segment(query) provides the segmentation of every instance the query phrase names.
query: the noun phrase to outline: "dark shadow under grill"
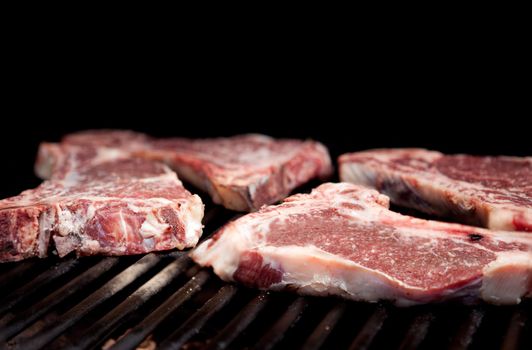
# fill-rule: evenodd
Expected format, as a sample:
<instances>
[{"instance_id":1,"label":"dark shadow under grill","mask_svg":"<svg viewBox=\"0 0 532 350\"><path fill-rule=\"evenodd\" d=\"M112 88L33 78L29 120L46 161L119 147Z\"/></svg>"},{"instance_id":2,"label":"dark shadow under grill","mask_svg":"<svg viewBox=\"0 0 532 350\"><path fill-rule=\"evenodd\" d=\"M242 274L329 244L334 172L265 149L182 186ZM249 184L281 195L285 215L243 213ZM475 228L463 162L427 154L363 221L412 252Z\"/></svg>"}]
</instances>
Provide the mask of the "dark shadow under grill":
<instances>
[{"instance_id":1,"label":"dark shadow under grill","mask_svg":"<svg viewBox=\"0 0 532 350\"><path fill-rule=\"evenodd\" d=\"M185 252L169 252L127 257L96 257L34 260L0 265L0 342L5 348L24 349L104 348L119 349L134 349L144 342L143 347L202 349L282 349L287 348L318 349L489 349L532 349L532 303L527 301L518 306L502 307L486 305L466 306L451 303L404 308L397 308L390 305L351 302L333 298L304 297L289 293L278 293L253 290L222 282L210 271L194 265ZM206 213L204 239L224 223L234 217L234 213L212 206Z\"/></svg>"}]
</instances>

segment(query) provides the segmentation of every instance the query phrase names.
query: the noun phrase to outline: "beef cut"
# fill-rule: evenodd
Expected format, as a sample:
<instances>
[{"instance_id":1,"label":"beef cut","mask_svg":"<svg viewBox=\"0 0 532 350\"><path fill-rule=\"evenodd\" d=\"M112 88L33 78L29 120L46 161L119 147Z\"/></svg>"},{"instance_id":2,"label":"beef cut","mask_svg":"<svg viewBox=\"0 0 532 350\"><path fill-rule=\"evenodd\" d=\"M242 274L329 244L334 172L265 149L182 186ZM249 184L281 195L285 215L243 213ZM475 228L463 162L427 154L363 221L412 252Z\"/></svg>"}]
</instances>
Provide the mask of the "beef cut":
<instances>
[{"instance_id":1,"label":"beef cut","mask_svg":"<svg viewBox=\"0 0 532 350\"><path fill-rule=\"evenodd\" d=\"M98 147L68 145L46 144L41 147L38 168L40 174L50 178L35 189L25 191L17 196L0 201L0 262L13 261L36 256L45 257L52 240L60 257L74 251L81 255L103 254L108 255L126 255L178 248L195 247L202 231L203 204L198 196L190 194L182 185L175 173L162 163L138 158L132 158L129 152L102 145ZM54 157L44 157L45 152Z\"/></svg>"},{"instance_id":2,"label":"beef cut","mask_svg":"<svg viewBox=\"0 0 532 350\"><path fill-rule=\"evenodd\" d=\"M200 139L171 138L167 139L154 139L142 134L126 131L87 131L66 136L61 144L80 145L105 145L122 151L126 150L136 157L163 161L178 173L179 177L190 182L199 188L209 193L215 203L220 204L230 209L241 211L251 211L284 198L296 187L316 177L324 178L332 173L331 161L327 150L323 145L317 142L284 139L278 140L262 135L252 134L224 138ZM55 161L53 152L43 151L37 165L37 173L46 178L50 173L50 168Z\"/></svg>"},{"instance_id":3,"label":"beef cut","mask_svg":"<svg viewBox=\"0 0 532 350\"><path fill-rule=\"evenodd\" d=\"M327 183L316 188L309 194L299 194L289 197L280 205L264 207L257 212L246 215L226 225L211 238L197 247L190 256L202 266L212 266L216 274L226 281L236 281L251 287L266 289L292 289L304 294L323 295L337 295L354 300L375 301L383 299L391 300L400 305L434 302L455 298L470 302L480 300L498 304L516 304L523 298L532 296L532 235L522 232L499 232L468 226L418 219L393 212L388 209L389 198L373 190L347 183Z\"/></svg>"},{"instance_id":4,"label":"beef cut","mask_svg":"<svg viewBox=\"0 0 532 350\"><path fill-rule=\"evenodd\" d=\"M180 138L155 140L151 143L151 150L147 150L145 154L150 158L165 160L181 177L209 193L215 202L233 210L244 211L254 211L266 204L271 204L284 198L296 187L314 178L325 178L333 172L327 149L319 142L287 139L274 139L265 135L249 134L224 138L202 139L193 140Z\"/></svg>"},{"instance_id":5,"label":"beef cut","mask_svg":"<svg viewBox=\"0 0 532 350\"><path fill-rule=\"evenodd\" d=\"M434 215L452 217L462 222L499 230L532 231L532 157L497 157L461 155L444 155L438 152L419 149L381 149L345 154L339 158L340 180L374 188L389 196L393 202L401 206L410 207Z\"/></svg>"},{"instance_id":6,"label":"beef cut","mask_svg":"<svg viewBox=\"0 0 532 350\"><path fill-rule=\"evenodd\" d=\"M178 138L159 140L140 133L117 130L81 132L65 136L60 143L41 143L35 168L37 175L46 180L39 188L26 191L18 196L0 201L0 261L13 261L35 256L46 257L50 241L54 242L58 254L62 256L74 251L81 255L98 254L121 255L195 246L200 236L203 205L199 197L186 191L175 174L161 162L166 162L184 178L211 194L215 202L235 210L255 210L264 204L274 202L286 196L294 188L312 178L326 176L333 171L326 147L313 141L277 140L261 135L246 135L224 138L194 140Z\"/></svg>"}]
</instances>

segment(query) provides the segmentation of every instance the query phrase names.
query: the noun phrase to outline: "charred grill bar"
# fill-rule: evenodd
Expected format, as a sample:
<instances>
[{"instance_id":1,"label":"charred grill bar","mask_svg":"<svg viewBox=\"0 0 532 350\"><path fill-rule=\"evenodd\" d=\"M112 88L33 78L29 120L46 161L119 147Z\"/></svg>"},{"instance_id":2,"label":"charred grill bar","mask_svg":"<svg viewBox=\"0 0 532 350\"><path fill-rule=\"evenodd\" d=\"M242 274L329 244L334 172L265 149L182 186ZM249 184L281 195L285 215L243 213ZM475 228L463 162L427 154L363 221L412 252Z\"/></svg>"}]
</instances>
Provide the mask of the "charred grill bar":
<instances>
[{"instance_id":1,"label":"charred grill bar","mask_svg":"<svg viewBox=\"0 0 532 350\"><path fill-rule=\"evenodd\" d=\"M250 348L269 349L290 347L308 349L331 348L339 349L384 348L410 349L415 348L473 349L477 348L532 349L532 305L529 299L518 306L502 307L488 305L466 306L455 304L430 305L407 308L398 308L385 304L355 303L332 298L303 297L290 293L262 292L224 283L209 271L193 264L184 252L171 252L125 257L99 257L32 260L0 265L0 341L6 349L34 349L91 348L134 349L142 343L163 349L183 347L190 349L229 349ZM205 239L223 224L234 217L234 213L209 204L205 219Z\"/></svg>"}]
</instances>

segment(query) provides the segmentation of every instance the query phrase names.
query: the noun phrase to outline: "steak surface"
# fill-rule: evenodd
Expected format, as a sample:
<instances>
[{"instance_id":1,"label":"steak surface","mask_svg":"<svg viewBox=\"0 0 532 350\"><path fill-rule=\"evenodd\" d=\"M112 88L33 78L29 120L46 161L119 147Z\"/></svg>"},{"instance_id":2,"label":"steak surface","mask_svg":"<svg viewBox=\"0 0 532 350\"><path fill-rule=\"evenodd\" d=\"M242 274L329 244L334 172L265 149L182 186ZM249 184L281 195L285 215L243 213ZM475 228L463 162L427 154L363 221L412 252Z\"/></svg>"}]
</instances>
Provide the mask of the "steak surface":
<instances>
[{"instance_id":1,"label":"steak surface","mask_svg":"<svg viewBox=\"0 0 532 350\"><path fill-rule=\"evenodd\" d=\"M129 255L176 248L181 249L195 246L202 232L203 205L199 196L191 194L184 188L174 172L162 163L138 158L132 158L129 152L110 148L103 143L99 147L47 144L41 148L41 156L44 151L54 157L40 157L39 172L50 178L35 189L24 191L20 195L0 201L0 261L14 261L36 256L43 257L47 255L50 242L54 242L58 255L63 256L74 250L78 255Z\"/></svg>"},{"instance_id":2,"label":"steak surface","mask_svg":"<svg viewBox=\"0 0 532 350\"><path fill-rule=\"evenodd\" d=\"M277 140L264 135L250 134L224 138L198 139L173 138L165 139L153 139L143 134L126 131L88 131L69 135L63 139L62 144L71 145L106 145L117 150L130 152L132 156L146 159L163 161L178 173L179 177L191 183L208 193L216 204L220 204L230 209L241 211L253 211L266 204L270 204L285 198L293 189L314 178L325 178L332 173L331 161L327 150L323 145L317 142L286 139ZM48 144L43 144L35 169L42 178L48 177L55 162L55 153L47 150Z\"/></svg>"},{"instance_id":3,"label":"steak surface","mask_svg":"<svg viewBox=\"0 0 532 350\"><path fill-rule=\"evenodd\" d=\"M280 205L264 207L257 212L246 215L228 224L192 252L191 257L202 266L211 266L217 275L227 281L236 281L251 287L266 289L291 289L303 294L322 295L338 295L349 299L369 301L390 300L399 305L407 305L440 301L457 298L469 302L481 300L497 304L514 304L532 295L532 235L522 232L493 231L463 225L418 219L393 212L388 209L389 198L373 190L347 183L326 183L314 189L311 194L299 194L289 197Z\"/></svg>"},{"instance_id":4,"label":"steak surface","mask_svg":"<svg viewBox=\"0 0 532 350\"><path fill-rule=\"evenodd\" d=\"M452 217L462 222L499 230L532 231L532 157L498 157L459 155L444 155L438 152L416 149L384 149L345 154L339 157L339 171L341 180L374 188L390 197L393 203L443 217Z\"/></svg>"}]
</instances>

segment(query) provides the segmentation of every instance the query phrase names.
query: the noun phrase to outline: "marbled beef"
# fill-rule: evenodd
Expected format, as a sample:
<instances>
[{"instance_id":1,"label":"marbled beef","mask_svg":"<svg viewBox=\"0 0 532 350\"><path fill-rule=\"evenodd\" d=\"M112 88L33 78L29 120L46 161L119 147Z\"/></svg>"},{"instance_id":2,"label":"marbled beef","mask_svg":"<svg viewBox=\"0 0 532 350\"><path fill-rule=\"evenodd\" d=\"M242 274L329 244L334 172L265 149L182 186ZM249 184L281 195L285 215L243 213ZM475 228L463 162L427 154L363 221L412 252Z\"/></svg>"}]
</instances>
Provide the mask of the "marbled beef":
<instances>
[{"instance_id":1,"label":"marbled beef","mask_svg":"<svg viewBox=\"0 0 532 350\"><path fill-rule=\"evenodd\" d=\"M383 299L391 300L400 305L434 302L455 298L469 301L482 300L497 304L516 304L523 298L532 296L532 235L522 232L499 232L468 226L418 219L393 212L388 209L389 198L373 190L347 183L328 183L315 188L311 194L299 194L289 197L280 205L265 207L255 213L248 214L226 225L210 239L204 242L192 252L192 258L202 266L212 266L216 274L226 281L236 281L251 287L266 289L292 289L304 294L323 295L337 295L354 300L375 301Z\"/></svg>"},{"instance_id":2,"label":"marbled beef","mask_svg":"<svg viewBox=\"0 0 532 350\"><path fill-rule=\"evenodd\" d=\"M209 193L215 203L220 204L230 209L241 211L253 211L266 204L270 204L285 198L294 188L316 177L325 178L333 172L327 149L319 142L288 139L274 139L270 137L256 134L240 135L226 138L196 139L177 138L155 139L139 133L107 130L108 131L88 131L68 135L63 139L62 144L79 145L106 145L121 151L129 151L134 157L163 161L178 173L179 177L190 182L199 188ZM37 166L37 173L45 178L50 173L49 168L54 162L54 152L41 152Z\"/></svg>"},{"instance_id":3,"label":"marbled beef","mask_svg":"<svg viewBox=\"0 0 532 350\"><path fill-rule=\"evenodd\" d=\"M453 218L462 222L500 230L532 231L532 157L495 157L460 155L444 155L438 152L416 149L383 149L345 154L339 158L340 176L341 180L374 188L389 196L393 202L399 205L413 208L434 215Z\"/></svg>"},{"instance_id":4,"label":"marbled beef","mask_svg":"<svg viewBox=\"0 0 532 350\"><path fill-rule=\"evenodd\" d=\"M99 147L47 144L40 151L55 155L52 157L41 157L39 171L50 178L35 189L24 191L20 195L0 201L0 262L20 260L31 257L43 257L47 255L50 242L54 242L58 255L63 256L74 250L80 255L102 254L107 255L124 255L195 246L202 232L203 205L199 196L191 194L184 188L174 172L162 163L138 158L131 158L129 152L103 146Z\"/></svg>"}]
</instances>

